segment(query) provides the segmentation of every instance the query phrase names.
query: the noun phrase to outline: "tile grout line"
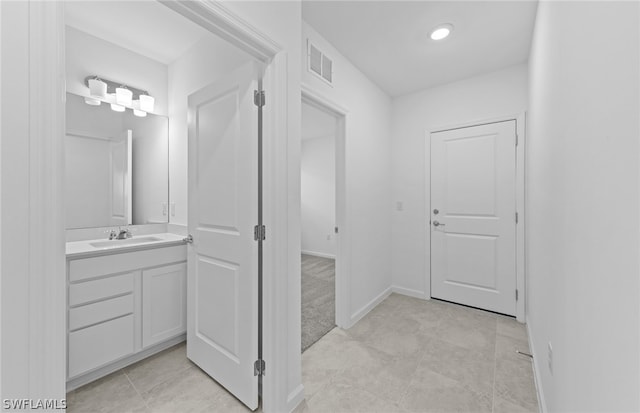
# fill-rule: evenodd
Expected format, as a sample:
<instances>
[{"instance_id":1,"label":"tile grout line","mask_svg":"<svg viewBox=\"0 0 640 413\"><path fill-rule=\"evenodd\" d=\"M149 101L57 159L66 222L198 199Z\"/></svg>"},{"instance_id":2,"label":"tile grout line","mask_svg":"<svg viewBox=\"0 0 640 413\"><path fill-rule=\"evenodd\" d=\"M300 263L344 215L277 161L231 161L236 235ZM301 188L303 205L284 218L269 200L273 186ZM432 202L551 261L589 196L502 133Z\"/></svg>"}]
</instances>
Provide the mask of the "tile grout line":
<instances>
[{"instance_id":1,"label":"tile grout line","mask_svg":"<svg viewBox=\"0 0 640 413\"><path fill-rule=\"evenodd\" d=\"M123 373L131 385L138 395L142 400L145 406L148 410L151 410L146 400L141 394L131 379L128 375L123 368Z\"/></svg>"}]
</instances>

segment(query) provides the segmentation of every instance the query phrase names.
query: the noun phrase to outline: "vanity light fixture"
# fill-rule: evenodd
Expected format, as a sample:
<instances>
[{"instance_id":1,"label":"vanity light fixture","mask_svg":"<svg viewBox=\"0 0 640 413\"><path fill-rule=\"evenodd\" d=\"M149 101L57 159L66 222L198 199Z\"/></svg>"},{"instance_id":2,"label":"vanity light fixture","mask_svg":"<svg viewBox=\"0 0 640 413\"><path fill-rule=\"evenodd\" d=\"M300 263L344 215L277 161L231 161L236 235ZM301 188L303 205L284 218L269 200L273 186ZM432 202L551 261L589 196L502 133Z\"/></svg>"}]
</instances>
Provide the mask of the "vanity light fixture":
<instances>
[{"instance_id":1,"label":"vanity light fixture","mask_svg":"<svg viewBox=\"0 0 640 413\"><path fill-rule=\"evenodd\" d=\"M120 82L105 79L96 75L92 75L85 78L85 84L89 89L89 95L85 97L85 103L96 106L100 105L103 102L110 104L112 110L119 112L123 112L128 108L134 111L134 115L140 117L146 116L147 112L153 112L155 100L147 91L126 85Z\"/></svg>"},{"instance_id":2,"label":"vanity light fixture","mask_svg":"<svg viewBox=\"0 0 640 413\"><path fill-rule=\"evenodd\" d=\"M437 41L442 40L449 36L453 30L453 26L454 25L446 23L448 24L442 24L433 29L430 35L430 38Z\"/></svg>"}]
</instances>

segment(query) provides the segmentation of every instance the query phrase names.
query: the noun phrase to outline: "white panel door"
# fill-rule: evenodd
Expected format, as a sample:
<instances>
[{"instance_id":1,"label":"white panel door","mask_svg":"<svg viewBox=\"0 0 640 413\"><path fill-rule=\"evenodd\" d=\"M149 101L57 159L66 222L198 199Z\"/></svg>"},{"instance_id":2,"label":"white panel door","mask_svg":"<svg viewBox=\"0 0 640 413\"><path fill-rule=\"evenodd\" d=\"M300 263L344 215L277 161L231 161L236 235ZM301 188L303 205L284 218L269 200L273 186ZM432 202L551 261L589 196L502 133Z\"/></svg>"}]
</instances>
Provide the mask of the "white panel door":
<instances>
[{"instance_id":1,"label":"white panel door","mask_svg":"<svg viewBox=\"0 0 640 413\"><path fill-rule=\"evenodd\" d=\"M254 64L248 64L189 96L188 102L189 110L189 199L188 226L193 238L188 255L187 315L187 356L252 410L258 407L258 379L254 374L254 362L258 357L258 244L254 239L254 227L258 218L258 149L257 108L254 104L254 91L257 87L258 72Z\"/></svg>"},{"instance_id":2,"label":"white panel door","mask_svg":"<svg viewBox=\"0 0 640 413\"><path fill-rule=\"evenodd\" d=\"M516 225L515 221L516 205L516 121L506 121L434 133L431 134L431 283L432 297L510 315L516 315Z\"/></svg>"}]
</instances>

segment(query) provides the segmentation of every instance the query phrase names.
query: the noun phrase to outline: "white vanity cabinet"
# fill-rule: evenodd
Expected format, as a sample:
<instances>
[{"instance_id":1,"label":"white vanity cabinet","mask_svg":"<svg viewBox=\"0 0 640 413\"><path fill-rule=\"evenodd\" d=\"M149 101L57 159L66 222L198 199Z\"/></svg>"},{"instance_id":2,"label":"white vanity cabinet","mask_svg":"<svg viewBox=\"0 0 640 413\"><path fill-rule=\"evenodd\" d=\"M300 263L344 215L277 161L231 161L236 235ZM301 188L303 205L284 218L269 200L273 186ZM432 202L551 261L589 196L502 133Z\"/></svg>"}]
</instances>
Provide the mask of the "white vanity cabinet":
<instances>
[{"instance_id":1,"label":"white vanity cabinet","mask_svg":"<svg viewBox=\"0 0 640 413\"><path fill-rule=\"evenodd\" d=\"M142 312L143 316L142 329L142 346L146 348L186 331L186 263L142 270Z\"/></svg>"},{"instance_id":2,"label":"white vanity cabinet","mask_svg":"<svg viewBox=\"0 0 640 413\"><path fill-rule=\"evenodd\" d=\"M100 254L72 256L67 257L68 285L68 358L67 382L69 390L96 379L183 340L186 330L186 246L174 245L126 252L111 251Z\"/></svg>"}]
</instances>

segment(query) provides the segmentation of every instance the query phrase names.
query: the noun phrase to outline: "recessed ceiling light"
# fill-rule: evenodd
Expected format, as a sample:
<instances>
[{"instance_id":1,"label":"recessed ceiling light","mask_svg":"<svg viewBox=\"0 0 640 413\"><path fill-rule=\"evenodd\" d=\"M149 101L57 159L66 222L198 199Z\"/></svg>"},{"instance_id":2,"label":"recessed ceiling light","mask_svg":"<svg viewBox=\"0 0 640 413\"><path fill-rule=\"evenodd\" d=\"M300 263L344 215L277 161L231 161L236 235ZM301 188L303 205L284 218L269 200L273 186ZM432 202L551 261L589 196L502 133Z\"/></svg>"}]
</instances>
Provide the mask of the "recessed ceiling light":
<instances>
[{"instance_id":1,"label":"recessed ceiling light","mask_svg":"<svg viewBox=\"0 0 640 413\"><path fill-rule=\"evenodd\" d=\"M450 35L450 34L453 30L453 25L449 24L443 24L433 29L430 36L432 40L440 40L444 39Z\"/></svg>"}]
</instances>

